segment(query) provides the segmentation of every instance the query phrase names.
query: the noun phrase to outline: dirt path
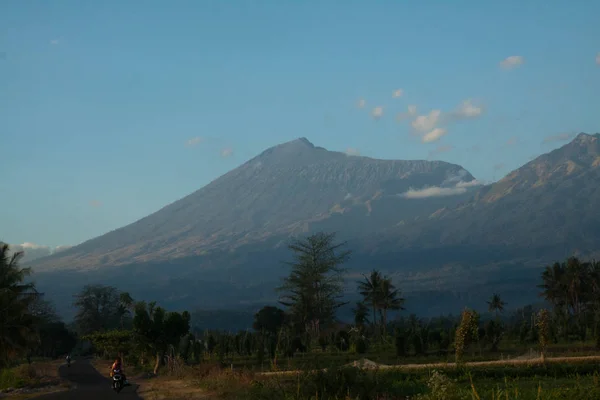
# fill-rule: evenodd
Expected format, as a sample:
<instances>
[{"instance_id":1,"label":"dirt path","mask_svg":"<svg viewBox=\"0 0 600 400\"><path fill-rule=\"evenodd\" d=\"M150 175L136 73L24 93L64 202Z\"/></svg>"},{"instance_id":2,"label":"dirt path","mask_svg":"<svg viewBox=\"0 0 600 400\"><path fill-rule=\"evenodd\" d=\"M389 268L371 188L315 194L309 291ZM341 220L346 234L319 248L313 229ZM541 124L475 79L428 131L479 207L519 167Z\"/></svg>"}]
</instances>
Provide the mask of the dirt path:
<instances>
[{"instance_id":1,"label":"dirt path","mask_svg":"<svg viewBox=\"0 0 600 400\"><path fill-rule=\"evenodd\" d=\"M35 398L42 400L101 400L115 398L135 399L140 400L136 392L137 386L133 382L131 386L126 387L118 394L112 390L110 381L107 377L103 376L91 365L87 359L79 359L72 363L70 367L63 365L59 368L60 377L69 381L74 385L74 389L67 391L43 395Z\"/></svg>"},{"instance_id":2,"label":"dirt path","mask_svg":"<svg viewBox=\"0 0 600 400\"><path fill-rule=\"evenodd\" d=\"M369 369L385 369L408 370L444 368L456 367L456 363L450 363L444 362L421 364L412 364L390 365L377 364L366 360L364 368ZM487 361L467 362L462 365L472 367L483 366L519 365L531 365L542 364L541 358L533 359L521 359L503 360ZM595 361L600 362L600 356L585 356L581 357L560 357L546 358L544 363L574 363ZM281 375L296 375L305 371L293 370L291 371L284 371L264 372L259 374L264 376ZM359 361L349 365L361 366Z\"/></svg>"}]
</instances>

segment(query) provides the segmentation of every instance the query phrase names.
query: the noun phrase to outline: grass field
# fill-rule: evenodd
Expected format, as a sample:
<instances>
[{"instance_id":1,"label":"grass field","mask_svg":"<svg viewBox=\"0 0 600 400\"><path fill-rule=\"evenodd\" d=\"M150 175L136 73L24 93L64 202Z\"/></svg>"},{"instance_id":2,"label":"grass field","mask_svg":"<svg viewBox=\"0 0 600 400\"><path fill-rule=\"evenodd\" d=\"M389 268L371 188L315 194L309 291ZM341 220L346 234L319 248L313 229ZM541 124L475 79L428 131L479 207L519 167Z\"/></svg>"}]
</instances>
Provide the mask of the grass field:
<instances>
[{"instance_id":1,"label":"grass field","mask_svg":"<svg viewBox=\"0 0 600 400\"><path fill-rule=\"evenodd\" d=\"M59 366L64 362L61 360L35 360L30 364L25 363L15 367L0 370L0 390L5 396L15 400L28 399L47 393L65 390L69 388L68 383L60 379L58 372Z\"/></svg>"},{"instance_id":2,"label":"grass field","mask_svg":"<svg viewBox=\"0 0 600 400\"><path fill-rule=\"evenodd\" d=\"M126 367L129 377L140 375L138 392L142 398L149 400L175 399L308 400L364 400L368 399L387 400L395 399L448 400L460 399L527 400L600 400L600 353L595 351L593 343L554 344L550 346L544 363L532 347L504 342L500 352L488 352L473 345L465 355L465 362L458 365L454 364L454 354L433 351L426 355L398 357L390 344L376 344L365 354L332 350L323 352L318 348L291 358L279 358L275 366L269 359L259 364L256 358L231 355L222 358L220 363L217 357L206 355L203 362L194 366L181 366L170 373L163 367L158 377L150 379L142 377L151 367L140 368ZM111 361L95 359L94 364L100 372L107 373ZM364 368L351 366L353 362L368 359Z\"/></svg>"}]
</instances>

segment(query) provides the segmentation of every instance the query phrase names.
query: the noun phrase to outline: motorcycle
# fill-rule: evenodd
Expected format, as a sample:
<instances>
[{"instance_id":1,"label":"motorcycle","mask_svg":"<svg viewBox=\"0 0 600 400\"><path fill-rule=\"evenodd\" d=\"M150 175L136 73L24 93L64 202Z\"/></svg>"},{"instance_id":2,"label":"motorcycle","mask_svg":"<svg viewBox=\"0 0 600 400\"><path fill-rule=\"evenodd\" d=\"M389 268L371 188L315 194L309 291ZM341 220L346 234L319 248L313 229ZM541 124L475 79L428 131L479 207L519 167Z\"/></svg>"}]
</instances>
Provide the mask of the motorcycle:
<instances>
[{"instance_id":1,"label":"motorcycle","mask_svg":"<svg viewBox=\"0 0 600 400\"><path fill-rule=\"evenodd\" d=\"M113 377L112 388L118 393L120 392L124 385L122 374L120 370L119 369L115 369L114 371L113 369Z\"/></svg>"}]
</instances>

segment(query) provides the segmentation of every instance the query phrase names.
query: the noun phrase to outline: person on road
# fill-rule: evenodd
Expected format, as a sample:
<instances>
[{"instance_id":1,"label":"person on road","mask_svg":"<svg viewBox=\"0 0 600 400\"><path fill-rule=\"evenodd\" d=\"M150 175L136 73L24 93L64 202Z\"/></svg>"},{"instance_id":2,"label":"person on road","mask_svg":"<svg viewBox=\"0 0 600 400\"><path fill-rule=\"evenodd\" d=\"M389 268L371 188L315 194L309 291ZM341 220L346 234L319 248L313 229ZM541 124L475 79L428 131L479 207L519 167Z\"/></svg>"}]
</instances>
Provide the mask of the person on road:
<instances>
[{"instance_id":1,"label":"person on road","mask_svg":"<svg viewBox=\"0 0 600 400\"><path fill-rule=\"evenodd\" d=\"M70 354L67 354L66 359L67 364L69 367L71 362L71 358Z\"/></svg>"},{"instance_id":2,"label":"person on road","mask_svg":"<svg viewBox=\"0 0 600 400\"><path fill-rule=\"evenodd\" d=\"M110 377L112 378L114 374L114 371L120 371L123 381L124 385L128 385L128 382L123 370L121 358L117 357L111 367Z\"/></svg>"}]
</instances>

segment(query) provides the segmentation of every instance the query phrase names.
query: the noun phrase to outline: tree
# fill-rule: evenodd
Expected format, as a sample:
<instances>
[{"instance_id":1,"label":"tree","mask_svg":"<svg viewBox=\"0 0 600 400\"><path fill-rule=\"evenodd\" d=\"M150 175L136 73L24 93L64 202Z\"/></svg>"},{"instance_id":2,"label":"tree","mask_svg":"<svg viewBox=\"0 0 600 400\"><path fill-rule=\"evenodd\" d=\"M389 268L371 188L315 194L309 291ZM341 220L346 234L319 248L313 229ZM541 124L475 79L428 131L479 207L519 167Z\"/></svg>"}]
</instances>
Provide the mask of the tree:
<instances>
[{"instance_id":1,"label":"tree","mask_svg":"<svg viewBox=\"0 0 600 400\"><path fill-rule=\"evenodd\" d=\"M387 317L388 310L397 310L404 309L403 304L405 300L400 295L400 291L396 289L389 277L383 276L378 270L373 270L369 276L363 275L364 281L358 282L358 291L363 296L364 302L372 307L373 315L373 323L375 326L377 319L377 312L379 311L379 318L381 325L381 333L386 333Z\"/></svg>"},{"instance_id":2,"label":"tree","mask_svg":"<svg viewBox=\"0 0 600 400\"><path fill-rule=\"evenodd\" d=\"M186 310L182 313L172 312L166 312L163 308L156 306L155 302L148 303L142 302L138 302L135 306L135 312L133 320L133 331L135 335L135 340L144 350L153 352L156 356L154 368L154 373L157 374L162 358L168 350L170 345L174 347L179 345L181 338L189 332L190 324L190 315Z\"/></svg>"},{"instance_id":3,"label":"tree","mask_svg":"<svg viewBox=\"0 0 600 400\"><path fill-rule=\"evenodd\" d=\"M403 310L404 298L400 297L400 292L392 283L390 278L385 277L381 282L381 285L377 302L377 307L381 313L381 321L383 333L387 333L387 314L388 310Z\"/></svg>"},{"instance_id":4,"label":"tree","mask_svg":"<svg viewBox=\"0 0 600 400\"><path fill-rule=\"evenodd\" d=\"M273 334L277 334L277 333L283 325L285 321L285 315L284 311L279 308L271 306L265 306L256 313L254 317L253 329L266 332Z\"/></svg>"},{"instance_id":5,"label":"tree","mask_svg":"<svg viewBox=\"0 0 600 400\"><path fill-rule=\"evenodd\" d=\"M376 270L372 270L369 276L363 275L365 281L358 282L358 289L359 293L363 296L364 303L372 307L373 317L372 322L375 327L377 320L377 314L380 295L381 283L383 278L380 272Z\"/></svg>"},{"instance_id":6,"label":"tree","mask_svg":"<svg viewBox=\"0 0 600 400\"><path fill-rule=\"evenodd\" d=\"M539 333L539 344L541 359L544 363L547 347L550 339L550 319L548 311L545 308L539 311L536 325L538 329Z\"/></svg>"},{"instance_id":7,"label":"tree","mask_svg":"<svg viewBox=\"0 0 600 400\"><path fill-rule=\"evenodd\" d=\"M123 329L127 320L131 315L135 303L131 295L127 292L122 292L119 296L119 310L118 312L120 316L120 328Z\"/></svg>"},{"instance_id":8,"label":"tree","mask_svg":"<svg viewBox=\"0 0 600 400\"><path fill-rule=\"evenodd\" d=\"M295 260L287 264L292 267L289 276L284 279L284 283L279 289L283 294L279 302L287 307L297 329L305 331L316 337L319 333L321 328L333 322L337 308L344 304L340 299L343 293L343 281L341 265L348 259L350 252L342 250L345 243L334 243L335 234L317 233L300 240L293 241L288 247L293 252Z\"/></svg>"},{"instance_id":9,"label":"tree","mask_svg":"<svg viewBox=\"0 0 600 400\"><path fill-rule=\"evenodd\" d=\"M461 321L456 331L455 342L455 358L457 364L463 362L463 356L465 351L472 342L478 339L478 329L479 315L474 311L467 309L462 312Z\"/></svg>"},{"instance_id":10,"label":"tree","mask_svg":"<svg viewBox=\"0 0 600 400\"><path fill-rule=\"evenodd\" d=\"M120 302L120 295L116 288L111 286L97 285L86 285L76 297L74 304L78 310L75 319L75 324L79 333L84 335L90 333L107 331L118 327L121 319Z\"/></svg>"},{"instance_id":11,"label":"tree","mask_svg":"<svg viewBox=\"0 0 600 400\"><path fill-rule=\"evenodd\" d=\"M356 307L352 310L354 315L354 320L355 326L361 330L363 329L365 325L369 323L368 319L368 315L369 311L367 305L362 301L356 303Z\"/></svg>"},{"instance_id":12,"label":"tree","mask_svg":"<svg viewBox=\"0 0 600 400\"><path fill-rule=\"evenodd\" d=\"M490 301L487 302L488 306L488 310L491 312L495 312L496 316L496 320L498 317L498 313L504 311L504 307L506 304L501 298L499 294L494 293L491 298Z\"/></svg>"},{"instance_id":13,"label":"tree","mask_svg":"<svg viewBox=\"0 0 600 400\"><path fill-rule=\"evenodd\" d=\"M30 268L20 268L19 262L23 255L23 251L11 254L8 244L0 243L0 366L5 366L15 357L26 352L31 345L37 342L37 336L35 326L35 318L31 313L31 308L37 296L34 285L30 283L24 283L25 278L31 274Z\"/></svg>"}]
</instances>

